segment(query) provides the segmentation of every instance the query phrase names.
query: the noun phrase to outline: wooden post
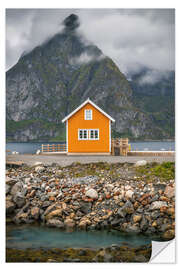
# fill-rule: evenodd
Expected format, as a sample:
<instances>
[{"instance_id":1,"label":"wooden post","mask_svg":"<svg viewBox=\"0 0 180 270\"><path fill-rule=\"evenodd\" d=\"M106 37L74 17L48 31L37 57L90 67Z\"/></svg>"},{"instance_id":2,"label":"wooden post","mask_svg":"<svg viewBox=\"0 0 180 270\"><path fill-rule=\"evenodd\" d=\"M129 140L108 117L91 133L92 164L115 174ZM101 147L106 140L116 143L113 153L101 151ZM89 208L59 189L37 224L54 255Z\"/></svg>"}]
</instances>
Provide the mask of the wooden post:
<instances>
[{"instance_id":1,"label":"wooden post","mask_svg":"<svg viewBox=\"0 0 180 270\"><path fill-rule=\"evenodd\" d=\"M115 148L114 150L115 146L115 141L116 140L112 139L111 148L111 153L114 157L115 153Z\"/></svg>"}]
</instances>

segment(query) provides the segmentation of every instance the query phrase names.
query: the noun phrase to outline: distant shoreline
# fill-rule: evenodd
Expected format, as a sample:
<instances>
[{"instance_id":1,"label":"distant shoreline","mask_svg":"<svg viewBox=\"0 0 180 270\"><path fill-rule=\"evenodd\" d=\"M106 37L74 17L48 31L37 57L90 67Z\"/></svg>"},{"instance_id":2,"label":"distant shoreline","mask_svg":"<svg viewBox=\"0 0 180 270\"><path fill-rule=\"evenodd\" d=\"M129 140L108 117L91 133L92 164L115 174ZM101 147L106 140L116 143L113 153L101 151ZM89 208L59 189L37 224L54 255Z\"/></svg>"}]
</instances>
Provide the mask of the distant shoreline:
<instances>
[{"instance_id":1,"label":"distant shoreline","mask_svg":"<svg viewBox=\"0 0 180 270\"><path fill-rule=\"evenodd\" d=\"M6 145L8 143L65 143L65 140L59 141L48 141L44 140L46 141L6 141ZM141 140L129 139L129 142L175 142L175 139L165 139L159 140L161 139L157 140L159 139L155 140L149 139Z\"/></svg>"}]
</instances>

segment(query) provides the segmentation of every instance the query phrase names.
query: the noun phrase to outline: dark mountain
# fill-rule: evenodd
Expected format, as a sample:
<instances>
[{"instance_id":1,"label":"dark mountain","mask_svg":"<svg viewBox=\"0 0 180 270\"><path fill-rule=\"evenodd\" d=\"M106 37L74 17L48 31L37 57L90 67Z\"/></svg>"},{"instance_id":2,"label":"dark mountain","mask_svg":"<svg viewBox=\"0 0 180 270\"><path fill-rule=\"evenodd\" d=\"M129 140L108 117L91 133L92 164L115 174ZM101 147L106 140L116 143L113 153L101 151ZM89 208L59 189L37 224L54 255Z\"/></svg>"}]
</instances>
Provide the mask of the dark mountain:
<instances>
[{"instance_id":1,"label":"dark mountain","mask_svg":"<svg viewBox=\"0 0 180 270\"><path fill-rule=\"evenodd\" d=\"M169 136L173 138L175 133L175 72L171 71L161 72L157 70L150 70L145 68L140 72L132 76L132 80L130 82L131 87L133 91L132 100L134 105L142 111L147 114L151 117L156 126L158 126L162 129L169 134Z\"/></svg>"},{"instance_id":2,"label":"dark mountain","mask_svg":"<svg viewBox=\"0 0 180 270\"><path fill-rule=\"evenodd\" d=\"M78 34L77 29L80 23L79 19L76 15L72 14L63 21L64 30L40 46L36 47L31 52L23 54L16 65L9 70L6 75L6 105L7 127L7 139L12 141L49 140L59 140L65 138L65 128L61 121L64 117L89 97L93 101L113 117L117 120L113 128L113 136L127 136L142 139L146 138L153 139L170 138L175 135L156 120L154 112L147 109L147 105L143 105L142 95L146 103L147 94L139 88L137 76L130 83L111 59L103 54L99 48Z\"/></svg>"}]
</instances>

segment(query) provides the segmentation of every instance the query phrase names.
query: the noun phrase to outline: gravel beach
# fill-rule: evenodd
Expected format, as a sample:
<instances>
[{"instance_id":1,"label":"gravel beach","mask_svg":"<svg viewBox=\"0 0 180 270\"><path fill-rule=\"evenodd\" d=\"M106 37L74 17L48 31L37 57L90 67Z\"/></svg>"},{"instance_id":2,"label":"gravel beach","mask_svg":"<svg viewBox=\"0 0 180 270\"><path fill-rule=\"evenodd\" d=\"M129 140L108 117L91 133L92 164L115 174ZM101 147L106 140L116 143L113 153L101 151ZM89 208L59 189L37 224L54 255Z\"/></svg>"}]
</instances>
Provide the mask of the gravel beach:
<instances>
[{"instance_id":1,"label":"gravel beach","mask_svg":"<svg viewBox=\"0 0 180 270\"><path fill-rule=\"evenodd\" d=\"M58 155L52 154L54 155L38 155L26 154L23 154L19 155L7 155L7 160L10 161L21 161L26 164L30 166L34 164L36 162L41 162L44 164L51 165L52 163L56 163L60 165L61 166L66 166L70 165L75 162L78 162L83 164L99 162L118 163L125 163L123 162L131 163L135 163L139 160L145 160L148 162L156 162L160 163L165 162L169 162L167 161L174 162L175 160L175 156L166 156L162 157L158 156L157 157L153 156L145 157L139 156L130 156L126 157L122 156L76 156Z\"/></svg>"}]
</instances>

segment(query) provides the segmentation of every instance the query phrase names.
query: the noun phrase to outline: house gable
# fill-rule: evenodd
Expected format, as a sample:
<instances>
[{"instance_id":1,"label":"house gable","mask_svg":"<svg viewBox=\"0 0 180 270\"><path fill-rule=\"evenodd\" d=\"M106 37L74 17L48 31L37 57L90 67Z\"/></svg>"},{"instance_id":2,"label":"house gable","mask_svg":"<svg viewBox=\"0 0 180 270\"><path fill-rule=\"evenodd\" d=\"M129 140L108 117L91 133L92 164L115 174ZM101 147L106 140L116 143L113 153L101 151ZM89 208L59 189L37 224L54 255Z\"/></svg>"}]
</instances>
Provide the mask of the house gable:
<instances>
[{"instance_id":1,"label":"house gable","mask_svg":"<svg viewBox=\"0 0 180 270\"><path fill-rule=\"evenodd\" d=\"M63 123L69 119L70 118L82 108L87 104L89 103L90 104L99 111L105 116L113 122L115 122L115 119L114 119L109 115L105 112L98 106L94 103L88 98L87 100L78 107L72 112L63 119L62 122Z\"/></svg>"}]
</instances>

